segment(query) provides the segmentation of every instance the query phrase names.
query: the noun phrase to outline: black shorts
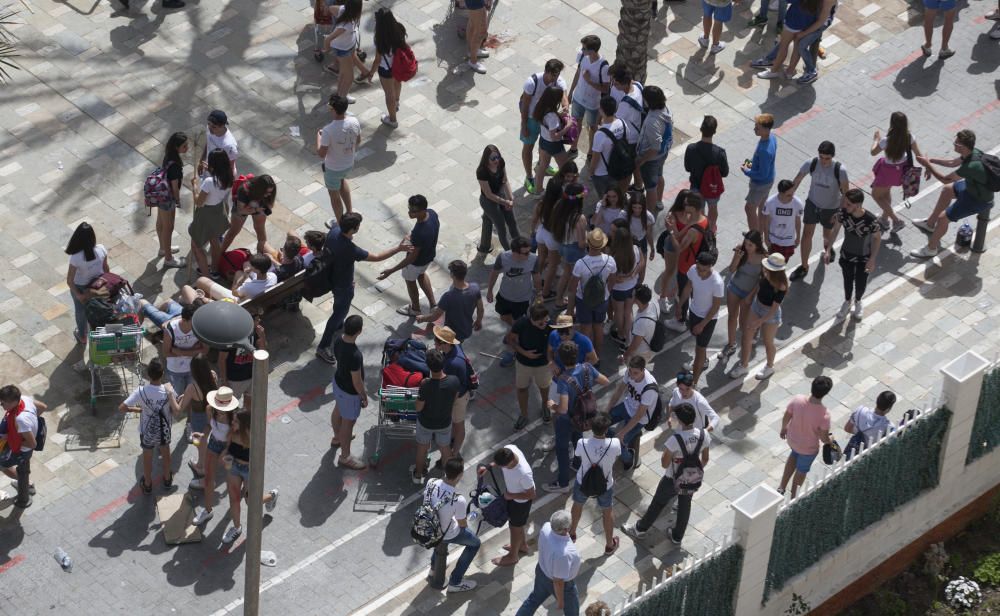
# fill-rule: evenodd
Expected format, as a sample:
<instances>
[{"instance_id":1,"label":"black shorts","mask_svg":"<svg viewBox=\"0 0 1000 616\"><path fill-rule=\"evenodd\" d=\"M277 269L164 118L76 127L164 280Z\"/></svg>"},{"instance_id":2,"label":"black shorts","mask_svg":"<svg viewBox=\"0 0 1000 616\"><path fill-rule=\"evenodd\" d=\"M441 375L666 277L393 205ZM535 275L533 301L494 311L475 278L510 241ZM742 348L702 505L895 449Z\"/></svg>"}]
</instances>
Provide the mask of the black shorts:
<instances>
[{"instance_id":1,"label":"black shorts","mask_svg":"<svg viewBox=\"0 0 1000 616\"><path fill-rule=\"evenodd\" d=\"M807 199L805 205L803 219L804 224L819 224L825 229L831 229L833 225L833 219L839 210L838 208L828 209L818 208L811 200Z\"/></svg>"},{"instance_id":2,"label":"black shorts","mask_svg":"<svg viewBox=\"0 0 1000 616\"><path fill-rule=\"evenodd\" d=\"M502 295L497 295L495 301L495 310L498 315L505 316L510 315L515 321L523 316L525 316L531 303L527 301L521 302L512 302L506 299Z\"/></svg>"},{"instance_id":3,"label":"black shorts","mask_svg":"<svg viewBox=\"0 0 1000 616\"><path fill-rule=\"evenodd\" d=\"M506 500L509 519L509 523L511 527L523 527L527 525L532 504L531 500L523 503L512 500Z\"/></svg>"},{"instance_id":4,"label":"black shorts","mask_svg":"<svg viewBox=\"0 0 1000 616\"><path fill-rule=\"evenodd\" d=\"M717 321L717 319L713 319L706 324L700 335L695 335L696 343L696 347L701 348L707 348L712 338ZM689 310L687 319L687 323L689 330L702 321L703 317L698 316Z\"/></svg>"},{"instance_id":5,"label":"black shorts","mask_svg":"<svg viewBox=\"0 0 1000 616\"><path fill-rule=\"evenodd\" d=\"M385 68L379 65L378 69L378 75L382 78L389 79L393 78L392 72L391 68Z\"/></svg>"}]
</instances>

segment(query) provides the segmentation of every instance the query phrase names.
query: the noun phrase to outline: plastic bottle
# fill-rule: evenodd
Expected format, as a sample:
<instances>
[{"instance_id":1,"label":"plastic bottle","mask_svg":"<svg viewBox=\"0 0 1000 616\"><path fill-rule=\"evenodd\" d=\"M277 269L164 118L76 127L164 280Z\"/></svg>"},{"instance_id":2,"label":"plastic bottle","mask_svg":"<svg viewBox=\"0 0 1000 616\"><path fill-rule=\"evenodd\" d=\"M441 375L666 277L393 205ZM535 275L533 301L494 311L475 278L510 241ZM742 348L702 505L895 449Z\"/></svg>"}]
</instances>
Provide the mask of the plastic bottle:
<instances>
[{"instance_id":1,"label":"plastic bottle","mask_svg":"<svg viewBox=\"0 0 1000 616\"><path fill-rule=\"evenodd\" d=\"M467 516L467 523L473 523L477 522L480 516L480 511L473 509Z\"/></svg>"},{"instance_id":2,"label":"plastic bottle","mask_svg":"<svg viewBox=\"0 0 1000 616\"><path fill-rule=\"evenodd\" d=\"M480 495L478 499L480 507L485 507L489 505L495 498L492 493L485 492Z\"/></svg>"},{"instance_id":3,"label":"plastic bottle","mask_svg":"<svg viewBox=\"0 0 1000 616\"><path fill-rule=\"evenodd\" d=\"M54 559L58 562L64 571L68 572L72 572L72 562L70 557L61 547L57 547L53 555Z\"/></svg>"}]
</instances>

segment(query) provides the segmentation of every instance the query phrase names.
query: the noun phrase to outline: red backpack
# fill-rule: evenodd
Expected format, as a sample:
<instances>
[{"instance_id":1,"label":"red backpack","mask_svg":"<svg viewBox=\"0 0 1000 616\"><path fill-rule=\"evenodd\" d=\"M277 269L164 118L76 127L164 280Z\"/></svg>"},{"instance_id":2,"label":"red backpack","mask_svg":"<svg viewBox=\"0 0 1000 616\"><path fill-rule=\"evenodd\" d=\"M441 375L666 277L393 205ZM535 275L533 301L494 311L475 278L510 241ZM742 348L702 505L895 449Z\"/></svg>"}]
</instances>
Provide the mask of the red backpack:
<instances>
[{"instance_id":1,"label":"red backpack","mask_svg":"<svg viewBox=\"0 0 1000 616\"><path fill-rule=\"evenodd\" d=\"M699 188L699 192L704 199L718 199L723 193L725 189L720 167L716 164L711 164L705 168Z\"/></svg>"},{"instance_id":2,"label":"red backpack","mask_svg":"<svg viewBox=\"0 0 1000 616\"><path fill-rule=\"evenodd\" d=\"M242 270L244 264L249 260L252 255L250 250L243 248L239 248L225 252L217 266L218 271L227 279L231 279L237 272Z\"/></svg>"},{"instance_id":3,"label":"red backpack","mask_svg":"<svg viewBox=\"0 0 1000 616\"><path fill-rule=\"evenodd\" d=\"M240 175L234 180L232 191L232 196L235 201L239 190L245 183L254 178L254 174L250 173L252 174Z\"/></svg>"},{"instance_id":4,"label":"red backpack","mask_svg":"<svg viewBox=\"0 0 1000 616\"><path fill-rule=\"evenodd\" d=\"M424 377L422 373L415 371L409 371L397 363L389 363L383 369L383 386L392 386L407 387L411 388L419 386Z\"/></svg>"},{"instance_id":5,"label":"red backpack","mask_svg":"<svg viewBox=\"0 0 1000 616\"><path fill-rule=\"evenodd\" d=\"M410 80L416 74L418 67L418 63L412 50L409 46L404 46L399 48L395 49L392 60L391 74L394 79L398 81L403 82Z\"/></svg>"}]
</instances>

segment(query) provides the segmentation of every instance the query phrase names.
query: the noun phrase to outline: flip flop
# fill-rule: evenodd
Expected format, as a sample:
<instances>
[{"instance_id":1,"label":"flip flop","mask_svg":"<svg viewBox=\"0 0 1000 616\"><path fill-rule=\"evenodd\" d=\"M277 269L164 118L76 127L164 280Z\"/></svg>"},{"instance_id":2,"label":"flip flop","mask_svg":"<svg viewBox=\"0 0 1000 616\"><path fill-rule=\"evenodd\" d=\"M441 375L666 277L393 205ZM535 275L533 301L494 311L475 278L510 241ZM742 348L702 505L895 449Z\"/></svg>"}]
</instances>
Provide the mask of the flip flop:
<instances>
[{"instance_id":1,"label":"flip flop","mask_svg":"<svg viewBox=\"0 0 1000 616\"><path fill-rule=\"evenodd\" d=\"M502 557L496 557L490 560L495 566L500 567L504 567L513 566L517 564L518 560L514 560L513 562L507 561L507 556Z\"/></svg>"},{"instance_id":2,"label":"flip flop","mask_svg":"<svg viewBox=\"0 0 1000 616\"><path fill-rule=\"evenodd\" d=\"M620 540L618 536L614 536L612 540L612 546L610 547L606 546L604 551L605 555L610 555L614 553L618 549L620 544Z\"/></svg>"}]
</instances>

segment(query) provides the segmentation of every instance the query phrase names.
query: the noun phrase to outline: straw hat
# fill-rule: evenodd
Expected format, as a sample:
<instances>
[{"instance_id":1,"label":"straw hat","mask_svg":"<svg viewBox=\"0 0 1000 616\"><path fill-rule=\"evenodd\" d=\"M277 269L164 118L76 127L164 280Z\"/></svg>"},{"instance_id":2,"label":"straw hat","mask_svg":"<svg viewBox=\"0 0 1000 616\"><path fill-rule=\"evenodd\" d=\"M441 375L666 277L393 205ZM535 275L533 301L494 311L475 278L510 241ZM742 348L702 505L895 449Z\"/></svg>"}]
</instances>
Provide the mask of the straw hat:
<instances>
[{"instance_id":1,"label":"straw hat","mask_svg":"<svg viewBox=\"0 0 1000 616\"><path fill-rule=\"evenodd\" d=\"M554 329L571 328L573 325L573 317L565 314L560 314L554 322L550 323L550 327Z\"/></svg>"},{"instance_id":2,"label":"straw hat","mask_svg":"<svg viewBox=\"0 0 1000 616\"><path fill-rule=\"evenodd\" d=\"M587 233L587 242L589 247L596 250L602 250L607 244L607 237L603 230L599 228L596 228Z\"/></svg>"},{"instance_id":3,"label":"straw hat","mask_svg":"<svg viewBox=\"0 0 1000 616\"><path fill-rule=\"evenodd\" d=\"M433 333L435 338L440 341L447 344L454 345L459 344L455 332L450 327L444 326L435 326L433 329Z\"/></svg>"},{"instance_id":4,"label":"straw hat","mask_svg":"<svg viewBox=\"0 0 1000 616\"><path fill-rule=\"evenodd\" d=\"M784 271L786 266L786 260L784 256L779 253L772 253L763 261L762 265L764 269L775 272L780 271Z\"/></svg>"},{"instance_id":5,"label":"straw hat","mask_svg":"<svg viewBox=\"0 0 1000 616\"><path fill-rule=\"evenodd\" d=\"M234 396L234 392L231 388L223 386L218 389L207 394L207 401L210 406L219 411L227 412L235 410L240 405Z\"/></svg>"}]
</instances>

